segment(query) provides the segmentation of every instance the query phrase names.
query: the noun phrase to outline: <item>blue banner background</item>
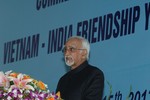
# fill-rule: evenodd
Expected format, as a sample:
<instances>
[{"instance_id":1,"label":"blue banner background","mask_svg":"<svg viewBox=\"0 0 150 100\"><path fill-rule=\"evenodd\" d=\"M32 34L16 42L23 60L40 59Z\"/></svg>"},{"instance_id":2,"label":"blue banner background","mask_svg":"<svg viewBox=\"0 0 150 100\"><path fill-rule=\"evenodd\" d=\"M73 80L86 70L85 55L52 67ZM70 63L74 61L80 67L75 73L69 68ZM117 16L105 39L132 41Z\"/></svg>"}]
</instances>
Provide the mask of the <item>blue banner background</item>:
<instances>
[{"instance_id":1,"label":"blue banner background","mask_svg":"<svg viewBox=\"0 0 150 100\"><path fill-rule=\"evenodd\" d=\"M150 29L149 25L150 21L146 20L145 8L145 4L149 4L149 13L150 11L150 5L149 0L143 0L139 1L135 0L128 0L124 1L120 0L111 1L107 0L103 1L97 0L94 1L90 0L70 0L57 4L37 10L36 3L39 1L43 2L45 0L33 0L29 1L21 0L14 0L12 1L8 0L0 1L0 14L1 12L0 21L0 57L0 71L6 71L11 70L31 75L31 76L48 84L50 90L55 91L57 83L60 77L68 71L68 68L65 64L63 60L63 55L61 51L51 53L47 54L47 47L48 43L49 31L57 29L61 27L65 27L69 28L69 25L73 25L72 26L73 35L76 35L77 29L77 23L85 21L89 21L91 19L109 14L115 15L118 10L121 13L123 9L124 10L138 6L140 7L140 15L139 19L135 24L135 32L132 34L123 36L119 36L116 38L111 37L110 39L102 41L98 41L91 44L90 64L94 65L100 68L104 72L105 76L105 81L104 100L110 95L112 100L125 100L130 93L129 100L139 100L138 97L142 100L150 100L150 90L149 86L150 80L149 76L150 66ZM39 47L38 56L33 58L22 60L4 64L4 44L9 42L15 40L35 35L36 34L40 34ZM148 22L148 30L145 29L145 23ZM45 48L41 48L43 43L45 43ZM98 37L96 33L95 33L94 37ZM62 39L61 42L65 42ZM111 89L113 91L110 93Z\"/></svg>"}]
</instances>

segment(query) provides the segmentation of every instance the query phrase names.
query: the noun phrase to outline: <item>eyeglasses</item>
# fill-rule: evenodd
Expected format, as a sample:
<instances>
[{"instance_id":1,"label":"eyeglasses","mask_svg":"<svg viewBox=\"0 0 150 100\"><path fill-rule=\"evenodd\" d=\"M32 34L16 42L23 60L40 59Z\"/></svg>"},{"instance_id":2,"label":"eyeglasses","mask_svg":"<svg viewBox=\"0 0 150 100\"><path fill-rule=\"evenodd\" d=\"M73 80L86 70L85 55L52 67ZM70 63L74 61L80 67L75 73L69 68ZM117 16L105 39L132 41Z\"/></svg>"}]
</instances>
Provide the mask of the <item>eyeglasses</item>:
<instances>
[{"instance_id":1,"label":"eyeglasses","mask_svg":"<svg viewBox=\"0 0 150 100\"><path fill-rule=\"evenodd\" d=\"M70 48L64 47L62 50L63 53L66 53L68 51L72 53L76 51L77 50L86 50L84 49L78 49L74 47L68 47Z\"/></svg>"}]
</instances>

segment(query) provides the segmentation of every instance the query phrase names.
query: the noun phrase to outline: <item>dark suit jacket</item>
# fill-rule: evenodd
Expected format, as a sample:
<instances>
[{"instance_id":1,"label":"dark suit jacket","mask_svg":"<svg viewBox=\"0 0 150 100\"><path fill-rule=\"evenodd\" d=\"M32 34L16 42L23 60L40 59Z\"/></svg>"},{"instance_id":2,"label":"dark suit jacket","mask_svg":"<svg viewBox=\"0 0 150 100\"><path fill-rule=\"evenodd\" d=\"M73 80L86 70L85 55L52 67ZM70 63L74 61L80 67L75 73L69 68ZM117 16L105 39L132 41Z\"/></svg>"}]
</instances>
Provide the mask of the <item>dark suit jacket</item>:
<instances>
[{"instance_id":1,"label":"dark suit jacket","mask_svg":"<svg viewBox=\"0 0 150 100\"><path fill-rule=\"evenodd\" d=\"M90 65L89 65L87 61L85 61L85 62L73 70L70 71L60 78L60 79L57 86L56 92L60 91L61 97L62 99L67 100L102 100L103 91L104 85L104 76L103 72L99 69Z\"/></svg>"}]
</instances>

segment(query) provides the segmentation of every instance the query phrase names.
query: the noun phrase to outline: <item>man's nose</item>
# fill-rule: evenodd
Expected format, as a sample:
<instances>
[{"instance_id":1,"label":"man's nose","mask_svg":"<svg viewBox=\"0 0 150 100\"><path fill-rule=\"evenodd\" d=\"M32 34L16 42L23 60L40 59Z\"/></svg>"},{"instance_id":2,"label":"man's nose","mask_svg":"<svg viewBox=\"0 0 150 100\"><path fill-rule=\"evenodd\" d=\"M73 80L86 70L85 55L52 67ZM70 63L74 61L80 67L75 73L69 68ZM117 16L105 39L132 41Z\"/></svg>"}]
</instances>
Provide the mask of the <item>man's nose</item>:
<instances>
[{"instance_id":1,"label":"man's nose","mask_svg":"<svg viewBox=\"0 0 150 100\"><path fill-rule=\"evenodd\" d=\"M69 55L71 52L69 48L67 48L64 53L65 55Z\"/></svg>"}]
</instances>

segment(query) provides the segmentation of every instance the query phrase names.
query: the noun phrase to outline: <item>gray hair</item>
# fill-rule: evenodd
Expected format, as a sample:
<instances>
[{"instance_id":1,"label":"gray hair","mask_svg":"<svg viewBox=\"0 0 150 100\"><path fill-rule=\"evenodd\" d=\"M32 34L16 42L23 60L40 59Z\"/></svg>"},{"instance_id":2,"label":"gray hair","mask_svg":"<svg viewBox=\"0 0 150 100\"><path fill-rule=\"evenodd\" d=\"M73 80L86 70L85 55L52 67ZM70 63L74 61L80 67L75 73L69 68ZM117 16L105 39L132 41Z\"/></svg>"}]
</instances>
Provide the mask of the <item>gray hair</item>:
<instances>
[{"instance_id":1,"label":"gray hair","mask_svg":"<svg viewBox=\"0 0 150 100\"><path fill-rule=\"evenodd\" d=\"M86 49L87 50L87 54L86 57L88 61L89 57L90 49L90 45L88 41L88 40L80 36L74 36L70 37L67 41L69 41L71 39L77 39L81 40L82 44L82 49Z\"/></svg>"}]
</instances>

